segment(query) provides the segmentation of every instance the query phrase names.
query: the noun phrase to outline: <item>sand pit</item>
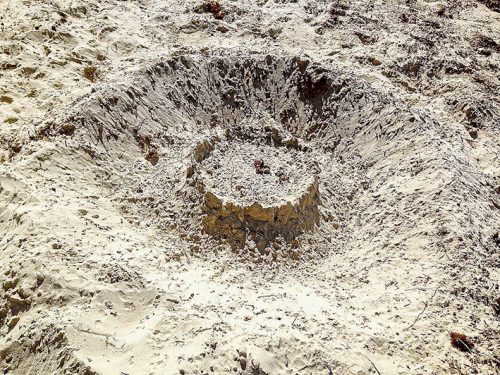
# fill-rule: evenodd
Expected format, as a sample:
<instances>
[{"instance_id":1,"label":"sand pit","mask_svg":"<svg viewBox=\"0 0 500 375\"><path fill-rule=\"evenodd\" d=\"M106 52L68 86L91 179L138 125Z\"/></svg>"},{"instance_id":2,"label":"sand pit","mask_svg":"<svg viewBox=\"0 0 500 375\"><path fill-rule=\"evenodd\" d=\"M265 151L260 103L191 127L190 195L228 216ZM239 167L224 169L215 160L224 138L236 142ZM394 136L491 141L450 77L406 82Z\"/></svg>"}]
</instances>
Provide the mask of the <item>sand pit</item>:
<instances>
[{"instance_id":1,"label":"sand pit","mask_svg":"<svg viewBox=\"0 0 500 375\"><path fill-rule=\"evenodd\" d=\"M165 61L156 62L146 69L135 72L132 84L125 83L111 87L104 86L77 105L72 114L51 127L49 132L64 132L67 127L74 129L73 138L79 141L88 152L107 163L112 157L114 169L122 162L127 149L141 154L145 163L140 180L124 179L118 189L131 220L144 220L144 216L157 225L177 228L185 237L199 239L205 234L237 248L255 249L256 253L268 255L272 248L297 249L302 234L311 234L324 223L338 227L342 225L342 217L348 212L350 196L361 186L362 173L346 161L356 157L356 142L360 142L393 114L384 115L384 97L347 71L326 69L302 57L247 54L243 52L218 56L187 55ZM402 126L398 117L393 126ZM109 171L118 177L117 169ZM389 136L380 131L379 137Z\"/></svg>"},{"instance_id":2,"label":"sand pit","mask_svg":"<svg viewBox=\"0 0 500 375\"><path fill-rule=\"evenodd\" d=\"M499 259L499 177L498 16L489 2L467 1L428 2L304 1L168 1L62 0L54 2L8 2L1 3L0 82L0 372L11 375L236 374L240 375L351 374L498 374Z\"/></svg>"}]
</instances>

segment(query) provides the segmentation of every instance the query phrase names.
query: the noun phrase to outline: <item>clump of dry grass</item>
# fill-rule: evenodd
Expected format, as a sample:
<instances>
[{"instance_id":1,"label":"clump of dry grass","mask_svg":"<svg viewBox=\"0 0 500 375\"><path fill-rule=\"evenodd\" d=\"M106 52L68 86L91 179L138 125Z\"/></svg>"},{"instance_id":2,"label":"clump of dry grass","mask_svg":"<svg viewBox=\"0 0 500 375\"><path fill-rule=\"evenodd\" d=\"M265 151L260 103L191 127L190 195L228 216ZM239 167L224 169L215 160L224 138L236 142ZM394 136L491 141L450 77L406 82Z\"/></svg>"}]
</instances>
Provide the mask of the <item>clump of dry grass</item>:
<instances>
[{"instance_id":1,"label":"clump of dry grass","mask_svg":"<svg viewBox=\"0 0 500 375\"><path fill-rule=\"evenodd\" d=\"M10 97L3 95L5 96L0 96L0 102L10 104L13 102L13 99Z\"/></svg>"},{"instance_id":2,"label":"clump of dry grass","mask_svg":"<svg viewBox=\"0 0 500 375\"><path fill-rule=\"evenodd\" d=\"M214 17L216 19L223 19L225 15L225 14L219 2L214 0L206 0L198 9L202 11L207 13L211 13Z\"/></svg>"},{"instance_id":3,"label":"clump of dry grass","mask_svg":"<svg viewBox=\"0 0 500 375\"><path fill-rule=\"evenodd\" d=\"M474 345L470 338L468 337L464 334L455 332L451 332L450 337L451 345L455 348L463 352L471 352L471 351L474 346Z\"/></svg>"},{"instance_id":4,"label":"clump of dry grass","mask_svg":"<svg viewBox=\"0 0 500 375\"><path fill-rule=\"evenodd\" d=\"M26 77L30 76L36 72L37 68L31 67L23 67L21 70L22 75L26 76Z\"/></svg>"},{"instance_id":5,"label":"clump of dry grass","mask_svg":"<svg viewBox=\"0 0 500 375\"><path fill-rule=\"evenodd\" d=\"M90 81L94 83L98 76L97 68L94 66L86 66L83 70L83 76Z\"/></svg>"},{"instance_id":6,"label":"clump of dry grass","mask_svg":"<svg viewBox=\"0 0 500 375\"><path fill-rule=\"evenodd\" d=\"M18 120L18 118L14 117L10 117L5 120L4 121L5 123L12 124L17 122Z\"/></svg>"}]
</instances>

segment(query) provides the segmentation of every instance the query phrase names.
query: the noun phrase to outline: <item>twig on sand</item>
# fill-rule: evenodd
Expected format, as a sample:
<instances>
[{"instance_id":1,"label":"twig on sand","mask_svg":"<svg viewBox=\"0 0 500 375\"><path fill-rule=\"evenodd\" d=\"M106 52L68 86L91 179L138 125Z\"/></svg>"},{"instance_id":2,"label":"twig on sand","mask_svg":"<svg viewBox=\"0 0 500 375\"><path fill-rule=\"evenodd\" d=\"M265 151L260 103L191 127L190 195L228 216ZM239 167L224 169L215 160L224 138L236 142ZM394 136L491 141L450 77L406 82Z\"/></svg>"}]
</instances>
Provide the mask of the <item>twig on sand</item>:
<instances>
[{"instance_id":1,"label":"twig on sand","mask_svg":"<svg viewBox=\"0 0 500 375\"><path fill-rule=\"evenodd\" d=\"M300 372L304 370L315 366L315 364L308 364L310 365L306 365L299 369L298 368L298 372Z\"/></svg>"},{"instance_id":2,"label":"twig on sand","mask_svg":"<svg viewBox=\"0 0 500 375\"><path fill-rule=\"evenodd\" d=\"M321 360L324 364L326 368L327 368L329 372L328 375L333 375L333 372L330 366L325 360L321 359Z\"/></svg>"},{"instance_id":3,"label":"twig on sand","mask_svg":"<svg viewBox=\"0 0 500 375\"><path fill-rule=\"evenodd\" d=\"M297 319L299 315L299 313L296 313L295 319L293 320L292 325L293 327L295 323L295 322Z\"/></svg>"},{"instance_id":4,"label":"twig on sand","mask_svg":"<svg viewBox=\"0 0 500 375\"><path fill-rule=\"evenodd\" d=\"M381 375L380 371L378 369L374 363L370 358L365 355L361 353L361 355L367 359L371 364L373 368L374 368L378 375Z\"/></svg>"},{"instance_id":5,"label":"twig on sand","mask_svg":"<svg viewBox=\"0 0 500 375\"><path fill-rule=\"evenodd\" d=\"M268 295L263 295L256 297L259 298L265 298L274 297L278 297L278 295L274 294L270 294Z\"/></svg>"},{"instance_id":6,"label":"twig on sand","mask_svg":"<svg viewBox=\"0 0 500 375\"><path fill-rule=\"evenodd\" d=\"M432 299L433 299L440 287L439 285L435 290L431 297L425 302L424 307L420 313L417 316L411 325L404 329L407 330L413 327L420 318L425 311L428 306L428 305Z\"/></svg>"},{"instance_id":7,"label":"twig on sand","mask_svg":"<svg viewBox=\"0 0 500 375\"><path fill-rule=\"evenodd\" d=\"M95 335L102 336L108 338L112 337L110 338L114 339L114 337L112 335L104 333L95 332L90 330L80 328L76 328L81 332L82 332Z\"/></svg>"}]
</instances>

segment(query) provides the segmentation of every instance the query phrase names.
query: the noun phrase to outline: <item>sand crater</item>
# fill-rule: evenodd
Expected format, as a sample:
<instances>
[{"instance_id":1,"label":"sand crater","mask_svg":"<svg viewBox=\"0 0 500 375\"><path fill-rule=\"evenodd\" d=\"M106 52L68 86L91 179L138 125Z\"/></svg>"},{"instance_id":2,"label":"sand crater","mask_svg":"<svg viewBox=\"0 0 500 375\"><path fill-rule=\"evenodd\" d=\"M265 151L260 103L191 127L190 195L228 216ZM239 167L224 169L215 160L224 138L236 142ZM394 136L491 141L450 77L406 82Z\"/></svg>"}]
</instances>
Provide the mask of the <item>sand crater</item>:
<instances>
[{"instance_id":1,"label":"sand crater","mask_svg":"<svg viewBox=\"0 0 500 375\"><path fill-rule=\"evenodd\" d=\"M82 140L82 149L93 157L112 160L112 174L120 178L125 167L131 171L123 178L117 201L123 202L124 210L135 220L147 219L158 226L178 230L185 237L198 239L205 234L240 248L254 244L259 250L285 242L293 247L298 237L310 232L315 233L325 222L340 232L360 183L359 157L366 148L395 136L403 123L414 118L402 109L396 114L389 99L372 89L369 84L345 69L316 63L305 57L264 55L240 52L215 55L185 55L159 60L141 68L121 83L111 86L103 85L90 96L74 107L73 114L60 124L62 133L67 122L74 124L74 138ZM368 157L362 162L368 165L373 162Z\"/></svg>"}]
</instances>

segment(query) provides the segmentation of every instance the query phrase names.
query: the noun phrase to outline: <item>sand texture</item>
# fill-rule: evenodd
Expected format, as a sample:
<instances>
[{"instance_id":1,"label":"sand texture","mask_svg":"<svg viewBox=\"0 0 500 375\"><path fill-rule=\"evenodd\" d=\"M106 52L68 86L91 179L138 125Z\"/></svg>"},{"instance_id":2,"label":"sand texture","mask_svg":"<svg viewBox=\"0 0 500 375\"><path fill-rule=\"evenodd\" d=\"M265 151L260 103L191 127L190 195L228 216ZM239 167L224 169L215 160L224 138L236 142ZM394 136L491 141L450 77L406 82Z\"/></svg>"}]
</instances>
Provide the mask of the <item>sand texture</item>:
<instances>
[{"instance_id":1,"label":"sand texture","mask_svg":"<svg viewBox=\"0 0 500 375\"><path fill-rule=\"evenodd\" d=\"M204 374L279 375L500 374L500 8L496 0L430 1L223 0L219 2L152 0L62 0L40 1L0 0L0 370L9 375L81 374L124 375Z\"/></svg>"}]
</instances>

